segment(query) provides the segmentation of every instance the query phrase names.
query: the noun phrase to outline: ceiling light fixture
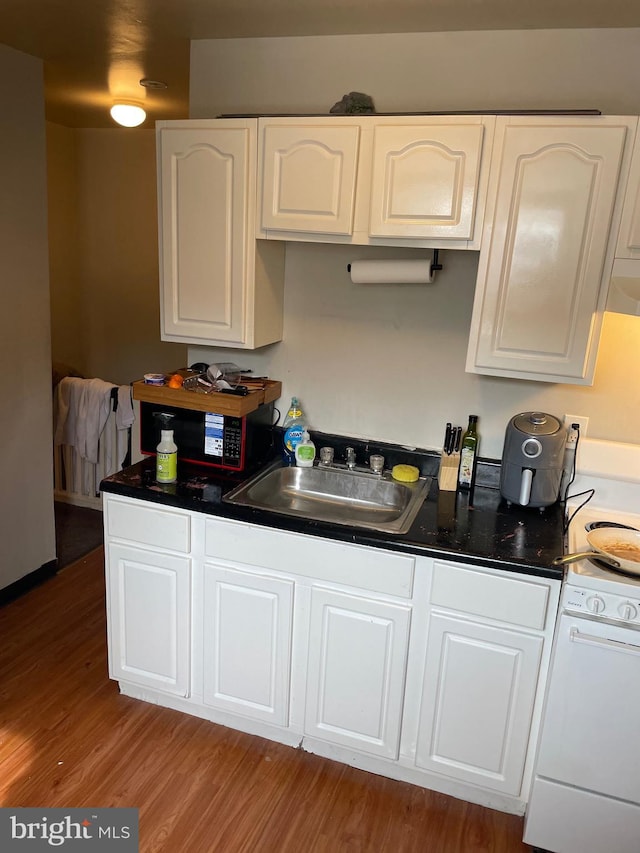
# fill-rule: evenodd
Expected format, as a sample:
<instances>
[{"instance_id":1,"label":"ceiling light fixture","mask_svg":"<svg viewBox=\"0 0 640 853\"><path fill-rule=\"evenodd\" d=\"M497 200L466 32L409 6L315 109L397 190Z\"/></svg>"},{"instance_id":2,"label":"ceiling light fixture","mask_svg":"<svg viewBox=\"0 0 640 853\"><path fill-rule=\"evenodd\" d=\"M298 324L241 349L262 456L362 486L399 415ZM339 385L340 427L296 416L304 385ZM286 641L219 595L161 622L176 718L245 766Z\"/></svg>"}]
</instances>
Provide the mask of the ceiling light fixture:
<instances>
[{"instance_id":1,"label":"ceiling light fixture","mask_svg":"<svg viewBox=\"0 0 640 853\"><path fill-rule=\"evenodd\" d=\"M165 82L148 78L143 78L139 80L139 85L147 89L154 90L162 90L167 89L167 85Z\"/></svg>"},{"instance_id":2,"label":"ceiling light fixture","mask_svg":"<svg viewBox=\"0 0 640 853\"><path fill-rule=\"evenodd\" d=\"M134 127L138 126L144 122L146 117L146 112L141 106L132 103L118 102L112 106L110 113L114 121L124 127Z\"/></svg>"}]
</instances>

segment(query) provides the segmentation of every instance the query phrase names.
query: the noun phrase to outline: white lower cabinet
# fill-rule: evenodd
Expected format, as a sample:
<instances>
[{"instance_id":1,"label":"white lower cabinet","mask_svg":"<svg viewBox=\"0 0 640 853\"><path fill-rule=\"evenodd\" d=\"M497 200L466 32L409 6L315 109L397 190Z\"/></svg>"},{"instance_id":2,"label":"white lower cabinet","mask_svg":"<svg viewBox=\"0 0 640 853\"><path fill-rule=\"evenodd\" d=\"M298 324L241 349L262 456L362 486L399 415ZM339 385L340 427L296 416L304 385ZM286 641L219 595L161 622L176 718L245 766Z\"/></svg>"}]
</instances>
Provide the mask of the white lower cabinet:
<instances>
[{"instance_id":1,"label":"white lower cabinet","mask_svg":"<svg viewBox=\"0 0 640 853\"><path fill-rule=\"evenodd\" d=\"M377 601L364 596L346 594L314 586L312 590L304 733L341 745L389 758L398 758L400 732L411 610L409 606Z\"/></svg>"},{"instance_id":2,"label":"white lower cabinet","mask_svg":"<svg viewBox=\"0 0 640 853\"><path fill-rule=\"evenodd\" d=\"M433 612L430 621L416 762L419 767L508 794L518 795L521 789L544 638L504 627L482 624L457 615Z\"/></svg>"},{"instance_id":3,"label":"white lower cabinet","mask_svg":"<svg viewBox=\"0 0 640 853\"><path fill-rule=\"evenodd\" d=\"M503 810L522 814L526 802L561 582L336 541L105 495L109 672L126 694L305 749L371 771Z\"/></svg>"},{"instance_id":4,"label":"white lower cabinet","mask_svg":"<svg viewBox=\"0 0 640 853\"><path fill-rule=\"evenodd\" d=\"M122 544L108 543L107 554L108 602L109 669L111 678L181 696L189 696L190 688L191 596L191 558L146 550Z\"/></svg>"},{"instance_id":5,"label":"white lower cabinet","mask_svg":"<svg viewBox=\"0 0 640 853\"><path fill-rule=\"evenodd\" d=\"M244 570L226 568L206 562L204 567L203 626L204 639L203 662L203 698L207 705L281 726L287 726L289 721L289 695L293 601L294 582L274 577L260 575Z\"/></svg>"}]
</instances>

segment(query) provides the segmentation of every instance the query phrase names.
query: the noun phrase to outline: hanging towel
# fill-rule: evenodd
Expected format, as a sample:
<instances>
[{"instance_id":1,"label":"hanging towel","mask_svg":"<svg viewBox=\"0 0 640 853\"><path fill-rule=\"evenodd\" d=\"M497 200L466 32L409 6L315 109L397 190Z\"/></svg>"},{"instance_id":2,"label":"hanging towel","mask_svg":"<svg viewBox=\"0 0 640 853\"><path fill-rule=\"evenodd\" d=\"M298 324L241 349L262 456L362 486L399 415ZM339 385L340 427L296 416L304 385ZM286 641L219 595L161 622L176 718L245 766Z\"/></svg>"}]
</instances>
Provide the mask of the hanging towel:
<instances>
[{"instance_id":1,"label":"hanging towel","mask_svg":"<svg viewBox=\"0 0 640 853\"><path fill-rule=\"evenodd\" d=\"M116 426L118 430L124 430L129 428L134 422L134 412L132 402L132 390L130 385L122 385L118 387L116 415Z\"/></svg>"},{"instance_id":2,"label":"hanging towel","mask_svg":"<svg viewBox=\"0 0 640 853\"><path fill-rule=\"evenodd\" d=\"M99 379L85 379L66 377L57 385L54 403L54 441L56 445L64 444L74 447L81 457L95 464L98 460L99 439L111 411L111 390L115 385Z\"/></svg>"}]
</instances>

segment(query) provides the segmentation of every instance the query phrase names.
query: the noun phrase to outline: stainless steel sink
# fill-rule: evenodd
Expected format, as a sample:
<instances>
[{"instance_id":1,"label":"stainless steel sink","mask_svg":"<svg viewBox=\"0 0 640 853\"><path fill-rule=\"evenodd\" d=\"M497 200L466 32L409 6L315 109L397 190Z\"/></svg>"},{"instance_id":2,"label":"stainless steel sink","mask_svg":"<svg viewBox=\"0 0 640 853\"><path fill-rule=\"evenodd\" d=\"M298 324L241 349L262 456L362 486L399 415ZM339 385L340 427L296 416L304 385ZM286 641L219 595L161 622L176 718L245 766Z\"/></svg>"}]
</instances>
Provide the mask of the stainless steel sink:
<instances>
[{"instance_id":1,"label":"stainless steel sink","mask_svg":"<svg viewBox=\"0 0 640 853\"><path fill-rule=\"evenodd\" d=\"M396 534L405 533L410 527L429 490L431 477L421 477L416 483L408 484L394 481L388 472L381 476L359 471L318 466L310 468L284 466L278 461L225 496L224 500L231 503L314 520L366 528Z\"/></svg>"}]
</instances>

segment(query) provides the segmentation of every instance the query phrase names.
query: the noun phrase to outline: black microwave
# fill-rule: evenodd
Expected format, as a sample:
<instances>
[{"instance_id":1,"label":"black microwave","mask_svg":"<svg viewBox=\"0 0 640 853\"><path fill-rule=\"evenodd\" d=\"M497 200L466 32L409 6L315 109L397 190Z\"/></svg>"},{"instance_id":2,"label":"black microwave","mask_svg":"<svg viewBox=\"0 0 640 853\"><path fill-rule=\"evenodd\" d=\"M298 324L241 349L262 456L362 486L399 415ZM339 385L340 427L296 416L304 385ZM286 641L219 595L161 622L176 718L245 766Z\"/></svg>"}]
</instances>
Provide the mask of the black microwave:
<instances>
[{"instance_id":1,"label":"black microwave","mask_svg":"<svg viewBox=\"0 0 640 853\"><path fill-rule=\"evenodd\" d=\"M273 426L274 402L265 403L244 416L239 416L179 408L142 401L140 405L140 450L143 455L155 455L164 420L160 415L171 415L170 421L164 428L173 430L175 442L178 448L178 459L228 470L244 471L267 460L274 448L274 431Z\"/></svg>"}]
</instances>

